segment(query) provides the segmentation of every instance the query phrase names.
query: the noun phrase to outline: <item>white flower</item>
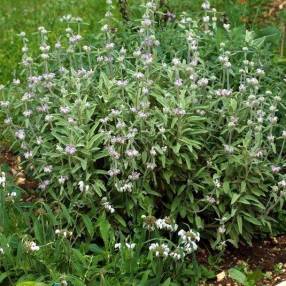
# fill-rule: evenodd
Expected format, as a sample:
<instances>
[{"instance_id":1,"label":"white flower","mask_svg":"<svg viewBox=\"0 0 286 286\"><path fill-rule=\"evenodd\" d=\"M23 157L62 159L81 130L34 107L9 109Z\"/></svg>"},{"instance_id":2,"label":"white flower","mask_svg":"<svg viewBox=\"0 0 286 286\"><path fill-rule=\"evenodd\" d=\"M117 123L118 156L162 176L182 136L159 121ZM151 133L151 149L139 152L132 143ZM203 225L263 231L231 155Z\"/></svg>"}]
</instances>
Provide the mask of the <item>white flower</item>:
<instances>
[{"instance_id":1,"label":"white flower","mask_svg":"<svg viewBox=\"0 0 286 286\"><path fill-rule=\"evenodd\" d=\"M65 106L61 106L63 107L60 107L60 112L64 114L66 114L70 112L70 108Z\"/></svg>"},{"instance_id":2,"label":"white flower","mask_svg":"<svg viewBox=\"0 0 286 286\"><path fill-rule=\"evenodd\" d=\"M234 147L233 147L230 145L225 144L223 145L224 147L225 152L230 153L228 154L232 154L234 151Z\"/></svg>"},{"instance_id":3,"label":"white flower","mask_svg":"<svg viewBox=\"0 0 286 286\"><path fill-rule=\"evenodd\" d=\"M232 95L232 89L220 89L216 91L216 94L217 96L228 97Z\"/></svg>"},{"instance_id":4,"label":"white flower","mask_svg":"<svg viewBox=\"0 0 286 286\"><path fill-rule=\"evenodd\" d=\"M109 203L106 197L103 197L101 201L101 203L105 209L107 211L111 213L114 213L115 211L115 210L110 203L110 201Z\"/></svg>"},{"instance_id":5,"label":"white flower","mask_svg":"<svg viewBox=\"0 0 286 286\"><path fill-rule=\"evenodd\" d=\"M38 251L40 248L36 243L32 241L33 242L29 242L28 244L29 250L31 250L33 252Z\"/></svg>"},{"instance_id":6,"label":"white flower","mask_svg":"<svg viewBox=\"0 0 286 286\"><path fill-rule=\"evenodd\" d=\"M128 243L126 242L125 244L128 249L134 249L136 245L135 243Z\"/></svg>"},{"instance_id":7,"label":"white flower","mask_svg":"<svg viewBox=\"0 0 286 286\"><path fill-rule=\"evenodd\" d=\"M140 175L140 173L135 171L131 173L132 174L128 176L128 179L132 181L135 181L139 179Z\"/></svg>"},{"instance_id":8,"label":"white flower","mask_svg":"<svg viewBox=\"0 0 286 286\"><path fill-rule=\"evenodd\" d=\"M67 145L65 148L65 152L69 155L74 155L76 152L77 151L75 146L73 145Z\"/></svg>"},{"instance_id":9,"label":"white flower","mask_svg":"<svg viewBox=\"0 0 286 286\"><path fill-rule=\"evenodd\" d=\"M13 79L13 84L15 85L19 85L20 84L20 80L18 79Z\"/></svg>"},{"instance_id":10,"label":"white flower","mask_svg":"<svg viewBox=\"0 0 286 286\"><path fill-rule=\"evenodd\" d=\"M83 48L84 51L88 53L91 51L91 47L89 46L84 45Z\"/></svg>"},{"instance_id":11,"label":"white flower","mask_svg":"<svg viewBox=\"0 0 286 286\"><path fill-rule=\"evenodd\" d=\"M19 140L24 140L25 138L25 131L22 129L20 129L16 131L15 134L16 138L21 139Z\"/></svg>"},{"instance_id":12,"label":"white flower","mask_svg":"<svg viewBox=\"0 0 286 286\"><path fill-rule=\"evenodd\" d=\"M137 157L139 154L139 152L135 149L127 149L129 150L125 150L127 151L125 152L128 157L131 158Z\"/></svg>"},{"instance_id":13,"label":"white flower","mask_svg":"<svg viewBox=\"0 0 286 286\"><path fill-rule=\"evenodd\" d=\"M11 124L12 122L12 118L11 117L7 117L4 119L4 123L7 124Z\"/></svg>"},{"instance_id":14,"label":"white flower","mask_svg":"<svg viewBox=\"0 0 286 286\"><path fill-rule=\"evenodd\" d=\"M127 80L118 80L117 82L116 80L116 85L119 87L123 88L127 86L128 82Z\"/></svg>"},{"instance_id":15,"label":"white flower","mask_svg":"<svg viewBox=\"0 0 286 286\"><path fill-rule=\"evenodd\" d=\"M51 173L53 168L52 165L48 165L44 167L44 172L47 173Z\"/></svg>"},{"instance_id":16,"label":"white flower","mask_svg":"<svg viewBox=\"0 0 286 286\"><path fill-rule=\"evenodd\" d=\"M26 159L28 159L33 157L33 155L32 151L28 151L24 153L25 160Z\"/></svg>"},{"instance_id":17,"label":"white flower","mask_svg":"<svg viewBox=\"0 0 286 286\"><path fill-rule=\"evenodd\" d=\"M152 170L154 170L156 167L156 163L147 163L147 166L146 164L147 169Z\"/></svg>"},{"instance_id":18,"label":"white flower","mask_svg":"<svg viewBox=\"0 0 286 286\"><path fill-rule=\"evenodd\" d=\"M127 182L122 185L116 184L116 189L117 187L118 192L132 192L132 188L133 186L131 182Z\"/></svg>"},{"instance_id":19,"label":"white flower","mask_svg":"<svg viewBox=\"0 0 286 286\"><path fill-rule=\"evenodd\" d=\"M105 46L107 50L112 50L114 48L115 44L113 43L107 43L109 44L105 44L107 45Z\"/></svg>"},{"instance_id":20,"label":"white flower","mask_svg":"<svg viewBox=\"0 0 286 286\"><path fill-rule=\"evenodd\" d=\"M66 181L67 179L68 181L68 176L60 176L58 180L58 181L62 186Z\"/></svg>"},{"instance_id":21,"label":"white flower","mask_svg":"<svg viewBox=\"0 0 286 286\"><path fill-rule=\"evenodd\" d=\"M230 24L223 24L223 26L227 32L228 31L230 30Z\"/></svg>"},{"instance_id":22,"label":"white flower","mask_svg":"<svg viewBox=\"0 0 286 286\"><path fill-rule=\"evenodd\" d=\"M156 257L167 257L169 255L170 251L170 249L167 244L162 243L162 244L157 243L153 243L149 246L149 250L152 252L154 252Z\"/></svg>"},{"instance_id":23,"label":"white flower","mask_svg":"<svg viewBox=\"0 0 286 286\"><path fill-rule=\"evenodd\" d=\"M144 78L144 74L141 72L136 72L134 75L135 78L139 80L139 79L143 79Z\"/></svg>"},{"instance_id":24,"label":"white flower","mask_svg":"<svg viewBox=\"0 0 286 286\"><path fill-rule=\"evenodd\" d=\"M221 187L221 183L220 183L219 179L214 179L213 181L216 188L220 188Z\"/></svg>"},{"instance_id":25,"label":"white flower","mask_svg":"<svg viewBox=\"0 0 286 286\"><path fill-rule=\"evenodd\" d=\"M178 227L178 225L168 217L163 218L165 219L157 219L155 223L157 228L160 229L166 230L172 232L176 231Z\"/></svg>"},{"instance_id":26,"label":"white flower","mask_svg":"<svg viewBox=\"0 0 286 286\"><path fill-rule=\"evenodd\" d=\"M133 56L136 58L139 58L141 55L141 51L139 49L133 52Z\"/></svg>"},{"instance_id":27,"label":"white flower","mask_svg":"<svg viewBox=\"0 0 286 286\"><path fill-rule=\"evenodd\" d=\"M121 243L115 243L115 244L114 248L117 249L121 249Z\"/></svg>"},{"instance_id":28,"label":"white flower","mask_svg":"<svg viewBox=\"0 0 286 286\"><path fill-rule=\"evenodd\" d=\"M45 190L47 188L50 183L50 181L48 180L44 180L44 181L40 183L38 187L40 188L38 189Z\"/></svg>"},{"instance_id":29,"label":"white flower","mask_svg":"<svg viewBox=\"0 0 286 286\"><path fill-rule=\"evenodd\" d=\"M25 110L23 113L24 117L30 117L32 114L32 110Z\"/></svg>"},{"instance_id":30,"label":"white flower","mask_svg":"<svg viewBox=\"0 0 286 286\"><path fill-rule=\"evenodd\" d=\"M173 259L178 261L179 260L183 259L185 257L184 248L180 247L177 247L174 251L170 253L170 257L174 258Z\"/></svg>"},{"instance_id":31,"label":"white flower","mask_svg":"<svg viewBox=\"0 0 286 286\"><path fill-rule=\"evenodd\" d=\"M22 31L22 32L19 33L19 35L22 39L23 38L26 36L26 33Z\"/></svg>"},{"instance_id":32,"label":"white flower","mask_svg":"<svg viewBox=\"0 0 286 286\"><path fill-rule=\"evenodd\" d=\"M255 78L254 77L250 78L247 78L246 81L249 86L257 87L259 85L259 81Z\"/></svg>"},{"instance_id":33,"label":"white flower","mask_svg":"<svg viewBox=\"0 0 286 286\"><path fill-rule=\"evenodd\" d=\"M259 76L264 76L265 75L265 71L263 69L259 68L256 70L256 75Z\"/></svg>"},{"instance_id":34,"label":"white flower","mask_svg":"<svg viewBox=\"0 0 286 286\"><path fill-rule=\"evenodd\" d=\"M53 116L49 114L45 116L45 121L47 122L51 122L53 120Z\"/></svg>"},{"instance_id":35,"label":"white flower","mask_svg":"<svg viewBox=\"0 0 286 286\"><path fill-rule=\"evenodd\" d=\"M278 186L284 189L286 188L286 180L280 180L282 181L278 182Z\"/></svg>"},{"instance_id":36,"label":"white flower","mask_svg":"<svg viewBox=\"0 0 286 286\"><path fill-rule=\"evenodd\" d=\"M268 141L270 142L274 142L275 137L274 136L270 134L270 135L267 136Z\"/></svg>"},{"instance_id":37,"label":"white flower","mask_svg":"<svg viewBox=\"0 0 286 286\"><path fill-rule=\"evenodd\" d=\"M212 197L207 195L206 197L206 201L211 204L217 203L216 202L215 198Z\"/></svg>"},{"instance_id":38,"label":"white flower","mask_svg":"<svg viewBox=\"0 0 286 286\"><path fill-rule=\"evenodd\" d=\"M146 28L151 26L152 25L152 21L148 18L144 18L141 22L141 25Z\"/></svg>"},{"instance_id":39,"label":"white flower","mask_svg":"<svg viewBox=\"0 0 286 286\"><path fill-rule=\"evenodd\" d=\"M0 181L0 186L2 186L4 188L6 185L6 174L3 172L1 172Z\"/></svg>"},{"instance_id":40,"label":"white flower","mask_svg":"<svg viewBox=\"0 0 286 286\"><path fill-rule=\"evenodd\" d=\"M195 241L200 241L200 234L197 232L192 230L186 231L182 229L178 232L178 236L182 239L183 242L188 243Z\"/></svg>"},{"instance_id":41,"label":"white flower","mask_svg":"<svg viewBox=\"0 0 286 286\"><path fill-rule=\"evenodd\" d=\"M156 151L154 147L152 147L150 151L150 153L153 157L154 156L156 155Z\"/></svg>"},{"instance_id":42,"label":"white flower","mask_svg":"<svg viewBox=\"0 0 286 286\"><path fill-rule=\"evenodd\" d=\"M82 181L81 181L78 183L79 189L81 192L87 192L89 189L89 185L87 185Z\"/></svg>"},{"instance_id":43,"label":"white flower","mask_svg":"<svg viewBox=\"0 0 286 286\"><path fill-rule=\"evenodd\" d=\"M74 45L75 44L79 42L82 38L82 36L78 34L77 35L73 35L69 37L69 42Z\"/></svg>"},{"instance_id":44,"label":"white flower","mask_svg":"<svg viewBox=\"0 0 286 286\"><path fill-rule=\"evenodd\" d=\"M109 27L106 23L101 29L102 32L107 32L109 29Z\"/></svg>"},{"instance_id":45,"label":"white flower","mask_svg":"<svg viewBox=\"0 0 286 286\"><path fill-rule=\"evenodd\" d=\"M221 234L225 233L226 229L224 225L222 225L218 228L218 232Z\"/></svg>"},{"instance_id":46,"label":"white flower","mask_svg":"<svg viewBox=\"0 0 286 286\"><path fill-rule=\"evenodd\" d=\"M42 137L37 137L36 139L36 143L39 145L40 145L44 142L43 141Z\"/></svg>"},{"instance_id":47,"label":"white flower","mask_svg":"<svg viewBox=\"0 0 286 286\"><path fill-rule=\"evenodd\" d=\"M113 169L111 169L107 172L110 177L114 177L120 174L120 170L115 168Z\"/></svg>"},{"instance_id":48,"label":"white flower","mask_svg":"<svg viewBox=\"0 0 286 286\"><path fill-rule=\"evenodd\" d=\"M201 4L202 9L207 10L211 9L210 8L210 3L208 1L204 1L202 5Z\"/></svg>"},{"instance_id":49,"label":"white flower","mask_svg":"<svg viewBox=\"0 0 286 286\"><path fill-rule=\"evenodd\" d=\"M198 83L198 86L202 87L206 87L207 86L209 81L208 80L207 78L200 78L202 79L198 80L197 85Z\"/></svg>"},{"instance_id":50,"label":"white flower","mask_svg":"<svg viewBox=\"0 0 286 286\"><path fill-rule=\"evenodd\" d=\"M174 84L176 85L174 86L181 87L183 84L182 78L181 80L180 78L176 80Z\"/></svg>"},{"instance_id":51,"label":"white flower","mask_svg":"<svg viewBox=\"0 0 286 286\"><path fill-rule=\"evenodd\" d=\"M38 27L38 31L42 34L46 34L47 32L47 31L43 26L39 26L41 27Z\"/></svg>"},{"instance_id":52,"label":"white flower","mask_svg":"<svg viewBox=\"0 0 286 286\"><path fill-rule=\"evenodd\" d=\"M181 63L180 59L176 58L173 58L172 60L172 64L175 66L179 66Z\"/></svg>"},{"instance_id":53,"label":"white flower","mask_svg":"<svg viewBox=\"0 0 286 286\"><path fill-rule=\"evenodd\" d=\"M113 146L109 146L107 149L109 153L109 155L115 159L119 159L120 158L120 154L117 152Z\"/></svg>"},{"instance_id":54,"label":"white flower","mask_svg":"<svg viewBox=\"0 0 286 286\"><path fill-rule=\"evenodd\" d=\"M277 166L273 166L275 165L271 166L271 169L273 173L279 173L281 171L281 167Z\"/></svg>"},{"instance_id":55,"label":"white flower","mask_svg":"<svg viewBox=\"0 0 286 286\"><path fill-rule=\"evenodd\" d=\"M55 48L58 49L62 48L61 47L61 43L60 42L56 42L55 44Z\"/></svg>"},{"instance_id":56,"label":"white flower","mask_svg":"<svg viewBox=\"0 0 286 286\"><path fill-rule=\"evenodd\" d=\"M198 247L195 241L190 241L187 243L185 243L183 247L184 247L185 252L189 254L197 250L198 248Z\"/></svg>"},{"instance_id":57,"label":"white flower","mask_svg":"<svg viewBox=\"0 0 286 286\"><path fill-rule=\"evenodd\" d=\"M0 101L0 107L8 107L10 103L9 101Z\"/></svg>"},{"instance_id":58,"label":"white flower","mask_svg":"<svg viewBox=\"0 0 286 286\"><path fill-rule=\"evenodd\" d=\"M172 110L174 115L178 116L182 116L186 114L186 111L184 109L180 108L175 108Z\"/></svg>"},{"instance_id":59,"label":"white flower","mask_svg":"<svg viewBox=\"0 0 286 286\"><path fill-rule=\"evenodd\" d=\"M17 194L14 190L14 192L9 193L9 196L13 198L14 198L18 195Z\"/></svg>"},{"instance_id":60,"label":"white flower","mask_svg":"<svg viewBox=\"0 0 286 286\"><path fill-rule=\"evenodd\" d=\"M209 23L210 19L210 17L209 16L205 16L202 18L204 23Z\"/></svg>"}]
</instances>

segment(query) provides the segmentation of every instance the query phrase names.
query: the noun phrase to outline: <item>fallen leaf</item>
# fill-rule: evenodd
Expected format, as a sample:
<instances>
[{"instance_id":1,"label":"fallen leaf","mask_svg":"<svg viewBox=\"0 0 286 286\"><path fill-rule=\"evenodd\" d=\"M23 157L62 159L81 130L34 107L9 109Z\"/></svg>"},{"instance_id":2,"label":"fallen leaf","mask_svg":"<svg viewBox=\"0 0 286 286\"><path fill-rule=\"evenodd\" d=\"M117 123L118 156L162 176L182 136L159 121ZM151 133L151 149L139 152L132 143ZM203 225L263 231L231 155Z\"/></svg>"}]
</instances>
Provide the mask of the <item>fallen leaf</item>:
<instances>
[{"instance_id":1,"label":"fallen leaf","mask_svg":"<svg viewBox=\"0 0 286 286\"><path fill-rule=\"evenodd\" d=\"M18 177L16 181L16 185L20 186L18 185L24 185L26 181L27 180L23 177Z\"/></svg>"},{"instance_id":2,"label":"fallen leaf","mask_svg":"<svg viewBox=\"0 0 286 286\"><path fill-rule=\"evenodd\" d=\"M216 275L217 279L217 282L219 282L223 280L223 278L224 280L226 276L226 272L224 271L220 272L220 273Z\"/></svg>"}]
</instances>

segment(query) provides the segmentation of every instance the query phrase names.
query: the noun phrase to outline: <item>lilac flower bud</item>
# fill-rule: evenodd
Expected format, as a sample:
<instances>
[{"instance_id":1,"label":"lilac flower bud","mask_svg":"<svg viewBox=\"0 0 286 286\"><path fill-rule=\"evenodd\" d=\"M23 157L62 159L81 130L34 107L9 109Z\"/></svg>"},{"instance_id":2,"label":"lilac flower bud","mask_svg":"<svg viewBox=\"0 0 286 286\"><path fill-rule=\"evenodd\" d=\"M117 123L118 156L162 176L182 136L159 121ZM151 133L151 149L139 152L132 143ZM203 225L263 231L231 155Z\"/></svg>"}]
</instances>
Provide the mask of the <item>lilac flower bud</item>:
<instances>
[{"instance_id":1,"label":"lilac flower bud","mask_svg":"<svg viewBox=\"0 0 286 286\"><path fill-rule=\"evenodd\" d=\"M74 155L76 152L77 151L75 146L73 145L67 145L65 148L65 152L69 155Z\"/></svg>"}]
</instances>

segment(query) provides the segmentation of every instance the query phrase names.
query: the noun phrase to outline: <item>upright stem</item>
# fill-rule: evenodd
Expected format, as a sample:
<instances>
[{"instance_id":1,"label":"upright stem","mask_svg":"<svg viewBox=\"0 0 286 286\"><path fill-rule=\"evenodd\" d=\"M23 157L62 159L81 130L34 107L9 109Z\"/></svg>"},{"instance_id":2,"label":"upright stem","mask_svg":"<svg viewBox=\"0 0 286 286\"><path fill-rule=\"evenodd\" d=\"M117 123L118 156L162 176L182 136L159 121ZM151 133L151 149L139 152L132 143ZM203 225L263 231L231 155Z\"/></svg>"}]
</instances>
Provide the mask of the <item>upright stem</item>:
<instances>
[{"instance_id":1,"label":"upright stem","mask_svg":"<svg viewBox=\"0 0 286 286\"><path fill-rule=\"evenodd\" d=\"M285 144L285 139L283 139L282 147L281 148L278 159L280 161L281 156L282 156Z\"/></svg>"},{"instance_id":2,"label":"upright stem","mask_svg":"<svg viewBox=\"0 0 286 286\"><path fill-rule=\"evenodd\" d=\"M128 21L129 21L129 18L127 6L127 0L118 0L119 2L119 7L120 7L119 9L122 16L123 20Z\"/></svg>"},{"instance_id":3,"label":"upright stem","mask_svg":"<svg viewBox=\"0 0 286 286\"><path fill-rule=\"evenodd\" d=\"M284 57L285 40L286 38L286 25L284 22L282 25L282 34L281 41L280 52L280 56L283 57Z\"/></svg>"}]
</instances>

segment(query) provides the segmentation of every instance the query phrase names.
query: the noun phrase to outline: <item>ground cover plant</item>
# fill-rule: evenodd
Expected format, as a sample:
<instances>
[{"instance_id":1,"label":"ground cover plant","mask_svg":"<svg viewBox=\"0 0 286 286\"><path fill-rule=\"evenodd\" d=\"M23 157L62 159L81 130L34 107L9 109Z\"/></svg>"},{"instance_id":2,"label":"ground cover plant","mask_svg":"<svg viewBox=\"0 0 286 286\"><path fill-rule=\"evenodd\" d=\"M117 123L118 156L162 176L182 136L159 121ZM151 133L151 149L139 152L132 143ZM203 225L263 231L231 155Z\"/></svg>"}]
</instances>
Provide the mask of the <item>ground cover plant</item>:
<instances>
[{"instance_id":1,"label":"ground cover plant","mask_svg":"<svg viewBox=\"0 0 286 286\"><path fill-rule=\"evenodd\" d=\"M283 70L274 66L266 44L267 37L257 38L252 31L233 28L229 23L220 21L221 13L210 6L208 0L202 3L200 13L175 15L162 13L156 0L140 5L141 20L131 19L126 23L119 22L113 15L114 4L108 0L106 13L101 22L101 28L90 43L81 35L84 28L84 20L74 15L65 15L58 20L63 32L51 40L45 27L39 27L35 35L39 41L38 54L30 53L29 35L24 32L19 34L22 44L22 70L9 84L1 86L0 110L4 128L3 137L13 138L11 150L20 157L21 171L36 182L36 190L23 189L16 186L8 166L2 165L0 181L0 231L0 254L1 280L12 285L19 280L38 280L70 285L195 285L212 274L197 263L195 254L200 244L208 245L217 251L223 251L229 245L238 246L239 242L251 244L253 238L270 233L283 214L286 187L284 150L286 137L283 96Z\"/></svg>"}]
</instances>

